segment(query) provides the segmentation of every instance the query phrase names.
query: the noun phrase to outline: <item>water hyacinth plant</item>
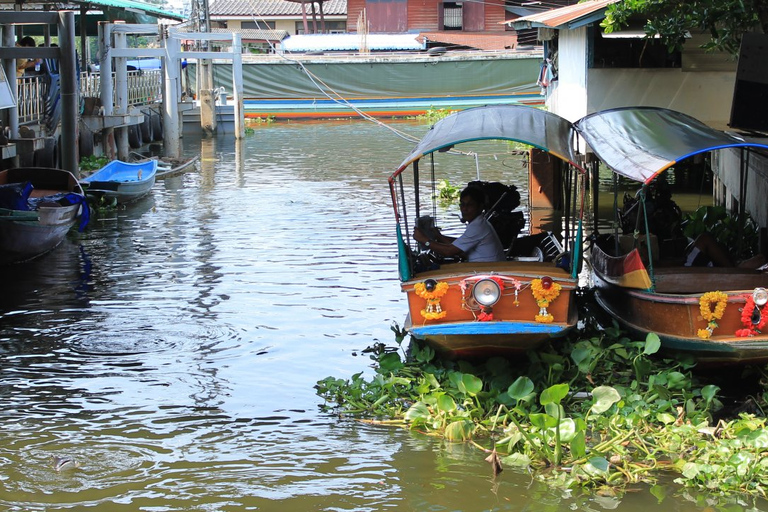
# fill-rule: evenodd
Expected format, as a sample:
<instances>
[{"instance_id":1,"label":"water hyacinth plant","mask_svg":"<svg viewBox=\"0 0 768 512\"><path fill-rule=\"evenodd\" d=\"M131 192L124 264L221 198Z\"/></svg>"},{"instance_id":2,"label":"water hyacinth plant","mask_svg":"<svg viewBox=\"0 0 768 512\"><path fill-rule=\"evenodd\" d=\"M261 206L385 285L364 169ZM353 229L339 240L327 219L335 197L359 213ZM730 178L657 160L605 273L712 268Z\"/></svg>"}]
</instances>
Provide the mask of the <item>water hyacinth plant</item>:
<instances>
[{"instance_id":1,"label":"water hyacinth plant","mask_svg":"<svg viewBox=\"0 0 768 512\"><path fill-rule=\"evenodd\" d=\"M393 326L398 347L377 346L371 353L375 373L369 379L358 373L347 380L328 377L315 386L327 409L355 420L400 427L452 441L473 443L499 472L504 467L521 468L554 485L566 488L584 487L615 494L638 482L653 485L659 477L672 475L680 485L725 495L748 495L764 497L768 478L768 433L763 416L736 412L725 418L717 384L700 382L690 362L660 358L660 340L653 333L643 341L631 340L615 326L530 354L523 365L499 358L478 362L440 360L430 347L411 340L406 354L404 347L405 333Z\"/></svg>"}]
</instances>

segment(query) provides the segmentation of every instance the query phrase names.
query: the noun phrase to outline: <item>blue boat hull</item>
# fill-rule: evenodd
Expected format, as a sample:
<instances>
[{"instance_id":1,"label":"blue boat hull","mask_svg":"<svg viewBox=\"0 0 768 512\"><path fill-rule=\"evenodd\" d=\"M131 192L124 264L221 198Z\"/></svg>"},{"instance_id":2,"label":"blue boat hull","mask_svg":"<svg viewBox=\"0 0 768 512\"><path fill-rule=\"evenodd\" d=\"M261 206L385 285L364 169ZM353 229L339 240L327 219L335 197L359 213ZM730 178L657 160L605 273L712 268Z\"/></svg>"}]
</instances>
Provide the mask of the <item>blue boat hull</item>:
<instances>
[{"instance_id":1,"label":"blue boat hull","mask_svg":"<svg viewBox=\"0 0 768 512\"><path fill-rule=\"evenodd\" d=\"M138 163L131 163L114 160L88 177L81 180L81 184L86 185L86 193L92 195L99 195L115 199L120 203L127 203L135 200L147 194L155 184L157 169L157 160L150 160Z\"/></svg>"}]
</instances>

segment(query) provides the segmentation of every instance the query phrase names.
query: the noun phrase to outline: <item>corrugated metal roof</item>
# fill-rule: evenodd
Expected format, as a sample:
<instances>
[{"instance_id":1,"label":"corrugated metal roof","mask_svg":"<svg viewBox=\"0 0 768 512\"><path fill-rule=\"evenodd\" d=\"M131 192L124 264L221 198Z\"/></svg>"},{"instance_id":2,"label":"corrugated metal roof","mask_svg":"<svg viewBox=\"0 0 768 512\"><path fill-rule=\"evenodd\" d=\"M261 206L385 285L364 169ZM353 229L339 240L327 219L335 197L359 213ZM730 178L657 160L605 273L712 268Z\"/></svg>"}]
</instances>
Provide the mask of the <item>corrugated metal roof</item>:
<instances>
[{"instance_id":1,"label":"corrugated metal roof","mask_svg":"<svg viewBox=\"0 0 768 512\"><path fill-rule=\"evenodd\" d=\"M339 51L359 51L361 44L361 34L307 34L290 36L281 42L281 48L286 51L293 52ZM368 49L372 51L387 50L424 50L426 45L418 40L419 35L412 33L404 34L368 34L366 40Z\"/></svg>"},{"instance_id":2,"label":"corrugated metal roof","mask_svg":"<svg viewBox=\"0 0 768 512\"><path fill-rule=\"evenodd\" d=\"M576 28L583 25L604 17L604 13L608 6L620 0L590 0L584 2L531 15L515 19L508 22L517 30L540 27L559 28Z\"/></svg>"},{"instance_id":3,"label":"corrugated metal roof","mask_svg":"<svg viewBox=\"0 0 768 512\"><path fill-rule=\"evenodd\" d=\"M80 1L74 0L73 3L85 5L89 5L103 7L109 7L121 9L138 10L157 17L166 18L181 21L186 18L176 13L169 12L162 9L156 4L149 4L132 0L94 0Z\"/></svg>"},{"instance_id":4,"label":"corrugated metal roof","mask_svg":"<svg viewBox=\"0 0 768 512\"><path fill-rule=\"evenodd\" d=\"M506 50L516 48L518 41L517 32L481 32L445 31L438 31L436 32L422 32L420 36L433 43L464 46L481 50Z\"/></svg>"},{"instance_id":5,"label":"corrugated metal roof","mask_svg":"<svg viewBox=\"0 0 768 512\"><path fill-rule=\"evenodd\" d=\"M302 6L301 2L285 0L213 0L209 6L209 12L212 17L252 16L256 18L266 16L302 16ZM322 5L322 11L324 15L347 15L347 0L323 0ZM306 13L311 13L311 2L306 2ZM315 5L315 12L320 13L319 6Z\"/></svg>"},{"instance_id":6,"label":"corrugated metal roof","mask_svg":"<svg viewBox=\"0 0 768 512\"><path fill-rule=\"evenodd\" d=\"M211 28L211 33L231 34L236 33L241 34L241 42L252 42L256 41L261 42L267 41L278 42L289 36L288 32L284 30L271 30L249 29L239 29L217 28ZM190 25L182 27L184 28L178 33L191 32L193 27Z\"/></svg>"}]
</instances>

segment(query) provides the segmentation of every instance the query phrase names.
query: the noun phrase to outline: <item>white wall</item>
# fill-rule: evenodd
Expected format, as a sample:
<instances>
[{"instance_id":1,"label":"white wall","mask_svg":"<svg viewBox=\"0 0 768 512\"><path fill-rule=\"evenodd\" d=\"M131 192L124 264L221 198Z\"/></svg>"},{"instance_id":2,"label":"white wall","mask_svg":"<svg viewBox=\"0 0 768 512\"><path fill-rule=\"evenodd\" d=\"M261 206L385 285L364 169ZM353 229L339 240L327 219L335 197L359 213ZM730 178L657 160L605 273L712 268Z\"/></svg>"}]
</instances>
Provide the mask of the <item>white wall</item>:
<instances>
[{"instance_id":1,"label":"white wall","mask_svg":"<svg viewBox=\"0 0 768 512\"><path fill-rule=\"evenodd\" d=\"M743 200L745 208L760 227L768 227L768 178L768 159L752 153L749 157L749 165L747 176L746 196ZM726 208L735 209L733 199L738 199L740 184L740 157L742 153L740 149L729 149L713 152L712 163L715 173L718 178L715 190L715 197L717 204L725 203Z\"/></svg>"},{"instance_id":2,"label":"white wall","mask_svg":"<svg viewBox=\"0 0 768 512\"><path fill-rule=\"evenodd\" d=\"M631 106L652 106L668 108L688 114L715 128L725 129L729 120L735 80L735 72L690 72L679 69L625 69L590 69L588 83L589 98L587 108L590 113L616 107Z\"/></svg>"},{"instance_id":3,"label":"white wall","mask_svg":"<svg viewBox=\"0 0 768 512\"><path fill-rule=\"evenodd\" d=\"M559 53L557 57L558 79L550 89L546 102L548 110L573 122L583 117L589 113L587 109L587 27L559 31Z\"/></svg>"}]
</instances>

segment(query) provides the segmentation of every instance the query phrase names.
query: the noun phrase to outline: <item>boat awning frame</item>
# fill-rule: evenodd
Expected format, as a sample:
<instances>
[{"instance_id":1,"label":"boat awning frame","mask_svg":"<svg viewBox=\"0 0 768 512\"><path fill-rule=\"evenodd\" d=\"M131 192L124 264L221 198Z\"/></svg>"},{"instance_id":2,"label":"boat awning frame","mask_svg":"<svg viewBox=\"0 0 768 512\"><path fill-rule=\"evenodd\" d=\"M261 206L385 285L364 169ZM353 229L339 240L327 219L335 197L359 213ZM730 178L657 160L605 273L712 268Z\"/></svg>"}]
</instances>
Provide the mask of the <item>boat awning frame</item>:
<instances>
[{"instance_id":1,"label":"boat awning frame","mask_svg":"<svg viewBox=\"0 0 768 512\"><path fill-rule=\"evenodd\" d=\"M566 119L544 110L528 106L514 105L499 105L472 108L454 113L437 122L410 153L390 178L390 183L411 164L425 156L436 151L447 150L455 145L476 140L508 140L530 145L546 151L580 169L576 161L576 153L573 148L573 141L575 134L574 126Z\"/></svg>"},{"instance_id":2,"label":"boat awning frame","mask_svg":"<svg viewBox=\"0 0 768 512\"><path fill-rule=\"evenodd\" d=\"M653 107L624 107L598 112L587 116L574 123L576 129L599 159L616 173L638 182L649 184L654 178L680 161L695 155L721 149L742 147L768 149L768 143L715 129L688 115L668 109Z\"/></svg>"}]
</instances>

